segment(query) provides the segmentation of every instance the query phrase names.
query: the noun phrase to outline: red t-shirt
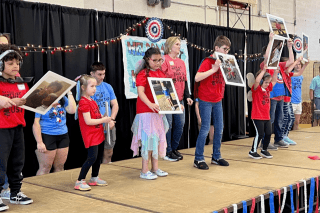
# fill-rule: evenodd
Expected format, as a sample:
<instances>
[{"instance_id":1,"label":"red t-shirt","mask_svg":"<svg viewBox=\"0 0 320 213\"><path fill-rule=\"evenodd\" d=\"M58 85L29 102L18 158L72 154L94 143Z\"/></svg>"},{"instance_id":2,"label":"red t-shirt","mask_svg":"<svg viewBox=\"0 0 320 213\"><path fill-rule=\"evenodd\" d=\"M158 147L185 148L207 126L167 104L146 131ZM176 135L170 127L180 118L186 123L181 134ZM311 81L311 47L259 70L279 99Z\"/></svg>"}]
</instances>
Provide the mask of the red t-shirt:
<instances>
[{"instance_id":1,"label":"red t-shirt","mask_svg":"<svg viewBox=\"0 0 320 213\"><path fill-rule=\"evenodd\" d=\"M150 102L155 103L152 94L147 78L148 77L166 78L164 77L166 77L164 73L159 69L155 71L150 70L148 75L147 77L146 71L146 69L142 70L141 70L137 76L136 81L136 86L143 86L145 89L145 93ZM154 113L140 98L139 96L137 99L136 110L136 114L145 113Z\"/></svg>"},{"instance_id":2,"label":"red t-shirt","mask_svg":"<svg viewBox=\"0 0 320 213\"><path fill-rule=\"evenodd\" d=\"M24 117L24 109L19 107L13 106L9 108L2 108L0 111L0 128L4 129L5 128L11 128L15 127L19 125L26 126L26 123ZM27 84L25 83L16 83L0 82L0 95L7 97L11 99L16 98L21 98L26 94L29 89Z\"/></svg>"},{"instance_id":3,"label":"red t-shirt","mask_svg":"<svg viewBox=\"0 0 320 213\"><path fill-rule=\"evenodd\" d=\"M163 72L166 76L166 78L170 78L173 79L174 85L178 96L180 101L183 99L185 86L185 81L187 81L186 68L184 61L179 58L173 59L168 55L166 55L164 56L165 60L164 63L163 63L161 68Z\"/></svg>"},{"instance_id":4,"label":"red t-shirt","mask_svg":"<svg viewBox=\"0 0 320 213\"><path fill-rule=\"evenodd\" d=\"M260 120L270 120L270 91L272 91L273 86L271 82L268 87L264 91L260 85L254 91L254 87L253 85L251 89L252 93L252 100L253 98L252 104L252 108L251 119Z\"/></svg>"},{"instance_id":5,"label":"red t-shirt","mask_svg":"<svg viewBox=\"0 0 320 213\"><path fill-rule=\"evenodd\" d=\"M219 67L218 71L211 75L201 81L200 80L200 84L198 88L198 96L202 101L211 102L217 103L217 102L221 101L224 96L225 86L225 82L222 74L220 69ZM207 59L204 59L199 68L198 72L205 72L213 68L212 67L212 66L215 62L215 60L210 58L205 58Z\"/></svg>"},{"instance_id":6,"label":"red t-shirt","mask_svg":"<svg viewBox=\"0 0 320 213\"><path fill-rule=\"evenodd\" d=\"M288 88L291 87L288 83L288 78L287 80L284 76L286 75L285 70L287 69L286 64L286 62L279 62L280 73L282 77L282 81L284 82L286 87ZM271 98L273 100L279 101L283 100L285 96L279 96ZM272 76L273 76L274 70L275 69L267 69L266 71ZM260 65L260 69L263 70L264 66L264 60ZM277 78L277 82L279 83L283 83L279 81L281 81L281 80ZM291 77L290 80L291 82Z\"/></svg>"},{"instance_id":7,"label":"red t-shirt","mask_svg":"<svg viewBox=\"0 0 320 213\"><path fill-rule=\"evenodd\" d=\"M102 118L99 108L97 104L94 100L83 97L80 98L78 110L79 123L82 136L84 142L85 148L87 148L101 144L105 139L104 131L103 126L102 124L94 125L87 125L84 120L83 113L90 112L90 115L92 119L98 119Z\"/></svg>"}]
</instances>

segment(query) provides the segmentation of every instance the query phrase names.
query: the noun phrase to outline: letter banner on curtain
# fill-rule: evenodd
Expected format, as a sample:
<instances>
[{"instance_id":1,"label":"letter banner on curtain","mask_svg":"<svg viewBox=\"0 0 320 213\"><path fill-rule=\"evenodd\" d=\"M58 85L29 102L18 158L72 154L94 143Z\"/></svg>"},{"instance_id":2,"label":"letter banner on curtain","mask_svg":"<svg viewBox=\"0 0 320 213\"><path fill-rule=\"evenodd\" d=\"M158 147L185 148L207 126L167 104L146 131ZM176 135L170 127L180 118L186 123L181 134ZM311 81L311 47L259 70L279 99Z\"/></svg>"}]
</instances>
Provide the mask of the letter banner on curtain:
<instances>
[{"instance_id":1,"label":"letter banner on curtain","mask_svg":"<svg viewBox=\"0 0 320 213\"><path fill-rule=\"evenodd\" d=\"M125 95L127 99L132 99L137 98L137 88L136 88L134 72L136 64L140 59L142 59L146 50L151 47L157 47L161 50L162 56L164 53L164 46L167 39L162 39L158 42L154 43L147 38L143 37L129 36L121 36L123 55L124 71L124 75ZM178 56L185 62L186 67L189 92L190 90L191 92L190 85L189 61L187 45L185 40L181 40L181 47L180 52L182 53Z\"/></svg>"}]
</instances>

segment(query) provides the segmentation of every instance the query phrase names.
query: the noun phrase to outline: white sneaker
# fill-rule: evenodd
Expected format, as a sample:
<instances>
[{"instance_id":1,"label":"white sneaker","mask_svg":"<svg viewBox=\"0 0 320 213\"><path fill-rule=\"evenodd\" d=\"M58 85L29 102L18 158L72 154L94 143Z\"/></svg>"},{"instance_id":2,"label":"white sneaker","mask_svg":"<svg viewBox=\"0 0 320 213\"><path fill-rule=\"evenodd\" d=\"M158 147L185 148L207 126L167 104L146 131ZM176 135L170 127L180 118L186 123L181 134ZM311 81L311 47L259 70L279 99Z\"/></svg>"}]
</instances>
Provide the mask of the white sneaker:
<instances>
[{"instance_id":1,"label":"white sneaker","mask_svg":"<svg viewBox=\"0 0 320 213\"><path fill-rule=\"evenodd\" d=\"M9 188L7 189L3 189L1 192L1 197L2 199L6 199L9 200L10 198L10 189Z\"/></svg>"},{"instance_id":2,"label":"white sneaker","mask_svg":"<svg viewBox=\"0 0 320 213\"><path fill-rule=\"evenodd\" d=\"M156 170L155 172L151 172L154 174L160 177L164 177L168 175L168 173L163 171L160 169Z\"/></svg>"},{"instance_id":3,"label":"white sneaker","mask_svg":"<svg viewBox=\"0 0 320 213\"><path fill-rule=\"evenodd\" d=\"M158 176L154 174L149 171L146 173L144 173L140 172L140 178L150 180L156 179Z\"/></svg>"}]
</instances>

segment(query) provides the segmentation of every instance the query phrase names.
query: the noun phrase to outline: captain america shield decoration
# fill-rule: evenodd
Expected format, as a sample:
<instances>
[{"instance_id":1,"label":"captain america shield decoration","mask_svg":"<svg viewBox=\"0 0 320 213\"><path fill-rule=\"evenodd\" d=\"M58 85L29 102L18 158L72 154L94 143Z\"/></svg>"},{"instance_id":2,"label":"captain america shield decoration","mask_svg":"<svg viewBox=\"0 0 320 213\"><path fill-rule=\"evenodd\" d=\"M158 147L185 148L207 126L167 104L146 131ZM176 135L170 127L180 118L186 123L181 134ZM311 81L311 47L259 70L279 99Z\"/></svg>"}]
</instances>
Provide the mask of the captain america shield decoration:
<instances>
[{"instance_id":1,"label":"captain america shield decoration","mask_svg":"<svg viewBox=\"0 0 320 213\"><path fill-rule=\"evenodd\" d=\"M160 19L154 17L149 19L145 27L146 34L149 40L155 43L161 40L163 35L163 25Z\"/></svg>"},{"instance_id":2,"label":"captain america shield decoration","mask_svg":"<svg viewBox=\"0 0 320 213\"><path fill-rule=\"evenodd\" d=\"M301 53L302 51L302 40L301 38L297 36L297 38L296 36L293 40L293 49L294 49L296 53Z\"/></svg>"}]
</instances>

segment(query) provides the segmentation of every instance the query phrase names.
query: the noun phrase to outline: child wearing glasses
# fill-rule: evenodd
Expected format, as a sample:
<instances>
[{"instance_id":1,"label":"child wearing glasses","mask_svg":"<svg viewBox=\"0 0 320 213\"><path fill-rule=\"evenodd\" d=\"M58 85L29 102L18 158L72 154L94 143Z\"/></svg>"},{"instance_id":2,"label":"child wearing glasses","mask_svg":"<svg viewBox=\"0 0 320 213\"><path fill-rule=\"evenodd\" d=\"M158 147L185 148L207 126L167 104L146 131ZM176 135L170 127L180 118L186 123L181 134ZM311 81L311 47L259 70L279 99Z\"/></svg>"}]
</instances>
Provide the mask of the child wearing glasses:
<instances>
[{"instance_id":1,"label":"child wearing glasses","mask_svg":"<svg viewBox=\"0 0 320 213\"><path fill-rule=\"evenodd\" d=\"M160 111L159 105L155 104L147 78L150 77L165 78L165 74L160 70L162 59L160 51L158 48L149 48L145 53L142 62L142 66L136 70L137 77L136 78L136 84L138 92L138 95L136 107L136 115L131 129L133 133L131 148L135 156L139 154L139 147L141 146L142 165L142 169L140 174L140 178L149 180L156 179L158 176L163 177L169 174L158 168L158 156L165 157L167 144L165 135L168 130L168 123L166 117L157 113ZM149 172L148 165L150 158L152 163L152 168Z\"/></svg>"},{"instance_id":2,"label":"child wearing glasses","mask_svg":"<svg viewBox=\"0 0 320 213\"><path fill-rule=\"evenodd\" d=\"M222 166L227 166L230 164L221 157L220 149L223 130L223 118L222 99L224 96L225 84L220 67L221 61L213 54L212 56L204 59L199 68L195 77L195 81L200 83L197 90L199 101L199 108L201 120L201 128L197 139L196 146L194 165L197 169L207 170L209 168L204 159L204 147L210 128L210 121L212 118L214 128L213 151L211 162L212 164L216 164ZM231 43L229 39L225 36L218 36L214 43L214 48L216 52L227 54L230 49Z\"/></svg>"}]
</instances>

